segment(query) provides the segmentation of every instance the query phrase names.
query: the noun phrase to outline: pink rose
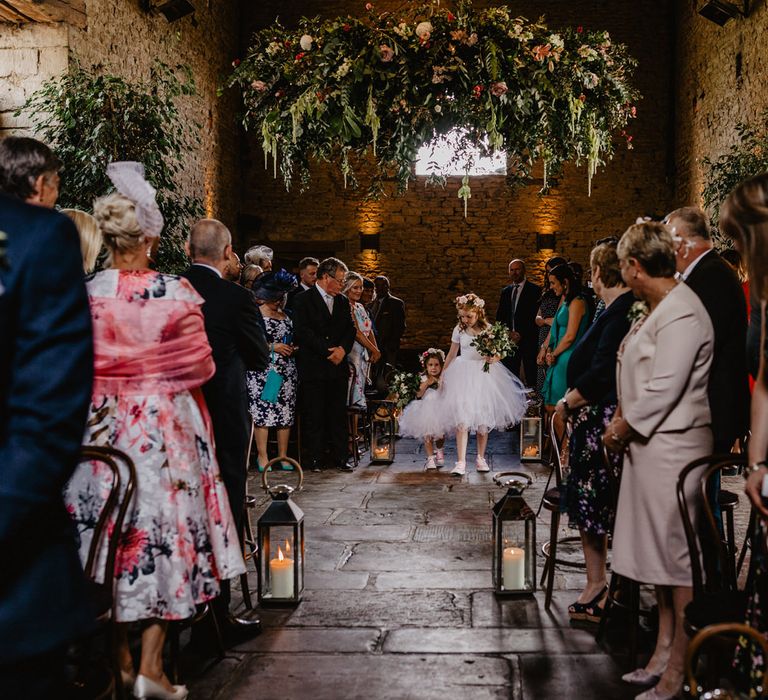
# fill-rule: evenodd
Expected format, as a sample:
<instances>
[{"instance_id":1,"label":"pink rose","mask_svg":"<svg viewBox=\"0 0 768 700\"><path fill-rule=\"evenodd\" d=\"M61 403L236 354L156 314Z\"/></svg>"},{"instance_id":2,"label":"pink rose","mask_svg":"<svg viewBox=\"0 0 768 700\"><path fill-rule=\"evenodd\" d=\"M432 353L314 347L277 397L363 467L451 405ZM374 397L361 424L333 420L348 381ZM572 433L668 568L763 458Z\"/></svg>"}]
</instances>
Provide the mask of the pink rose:
<instances>
[{"instance_id":1,"label":"pink rose","mask_svg":"<svg viewBox=\"0 0 768 700\"><path fill-rule=\"evenodd\" d=\"M365 8L367 11L371 11L373 8L373 4L369 2L370 3L366 3Z\"/></svg>"},{"instance_id":2,"label":"pink rose","mask_svg":"<svg viewBox=\"0 0 768 700\"><path fill-rule=\"evenodd\" d=\"M495 96L499 97L505 94L508 90L507 84L503 81L499 81L492 84L490 88L491 93Z\"/></svg>"},{"instance_id":3,"label":"pink rose","mask_svg":"<svg viewBox=\"0 0 768 700\"><path fill-rule=\"evenodd\" d=\"M393 59L395 54L393 49L387 45L383 44L379 46L379 48L382 62L391 62Z\"/></svg>"},{"instance_id":4,"label":"pink rose","mask_svg":"<svg viewBox=\"0 0 768 700\"><path fill-rule=\"evenodd\" d=\"M260 92L263 92L267 90L267 85L264 81L258 80L254 80L251 84L252 88Z\"/></svg>"}]
</instances>

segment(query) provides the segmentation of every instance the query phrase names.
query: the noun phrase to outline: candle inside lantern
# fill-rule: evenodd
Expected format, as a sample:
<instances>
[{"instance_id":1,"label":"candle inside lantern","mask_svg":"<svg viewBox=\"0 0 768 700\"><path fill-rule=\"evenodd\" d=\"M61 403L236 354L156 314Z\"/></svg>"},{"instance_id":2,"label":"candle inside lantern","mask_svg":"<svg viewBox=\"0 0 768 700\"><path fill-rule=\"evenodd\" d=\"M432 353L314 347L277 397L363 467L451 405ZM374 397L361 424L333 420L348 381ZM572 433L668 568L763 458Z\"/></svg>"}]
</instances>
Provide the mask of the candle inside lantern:
<instances>
[{"instance_id":1,"label":"candle inside lantern","mask_svg":"<svg viewBox=\"0 0 768 700\"><path fill-rule=\"evenodd\" d=\"M291 558L284 556L280 546L278 546L278 557L274 559L270 560L271 593L273 598L293 598L294 594L294 576L293 569L294 562ZM286 553L290 553L290 545L286 541Z\"/></svg>"},{"instance_id":2,"label":"candle inside lantern","mask_svg":"<svg viewBox=\"0 0 768 700\"><path fill-rule=\"evenodd\" d=\"M374 450L374 455L377 457L387 457L389 453L389 448L387 447L376 447Z\"/></svg>"},{"instance_id":3,"label":"candle inside lantern","mask_svg":"<svg viewBox=\"0 0 768 700\"><path fill-rule=\"evenodd\" d=\"M523 549L515 547L505 547L503 551L503 574L502 578L504 588L508 590L525 590L525 553Z\"/></svg>"}]
</instances>

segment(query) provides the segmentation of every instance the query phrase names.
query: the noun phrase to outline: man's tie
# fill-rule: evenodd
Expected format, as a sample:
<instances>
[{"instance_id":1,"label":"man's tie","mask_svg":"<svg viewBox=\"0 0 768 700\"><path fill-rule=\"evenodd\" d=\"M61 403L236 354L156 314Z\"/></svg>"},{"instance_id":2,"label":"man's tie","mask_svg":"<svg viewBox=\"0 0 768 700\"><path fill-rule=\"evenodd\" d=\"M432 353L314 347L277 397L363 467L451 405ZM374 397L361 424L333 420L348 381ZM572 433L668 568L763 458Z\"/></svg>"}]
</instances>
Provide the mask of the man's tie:
<instances>
[{"instance_id":1,"label":"man's tie","mask_svg":"<svg viewBox=\"0 0 768 700\"><path fill-rule=\"evenodd\" d=\"M325 298L326 305L331 315L333 314L333 305L334 301L333 297L329 296L325 296L324 298Z\"/></svg>"},{"instance_id":2,"label":"man's tie","mask_svg":"<svg viewBox=\"0 0 768 700\"><path fill-rule=\"evenodd\" d=\"M518 299L519 284L515 284L513 287L513 291L511 299L511 329L515 331L515 316Z\"/></svg>"}]
</instances>

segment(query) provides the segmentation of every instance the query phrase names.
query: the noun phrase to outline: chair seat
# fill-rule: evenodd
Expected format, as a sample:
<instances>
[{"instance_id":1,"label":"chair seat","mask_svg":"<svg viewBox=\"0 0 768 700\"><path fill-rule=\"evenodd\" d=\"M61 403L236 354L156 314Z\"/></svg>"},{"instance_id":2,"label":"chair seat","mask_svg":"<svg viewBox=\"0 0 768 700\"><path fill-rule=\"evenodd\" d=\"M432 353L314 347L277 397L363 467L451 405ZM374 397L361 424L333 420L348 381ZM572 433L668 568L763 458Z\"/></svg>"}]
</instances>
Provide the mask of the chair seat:
<instances>
[{"instance_id":1,"label":"chair seat","mask_svg":"<svg viewBox=\"0 0 768 700\"><path fill-rule=\"evenodd\" d=\"M561 496L559 487L555 487L548 490L543 497L543 506L548 510L559 510Z\"/></svg>"},{"instance_id":2,"label":"chair seat","mask_svg":"<svg viewBox=\"0 0 768 700\"><path fill-rule=\"evenodd\" d=\"M716 593L706 593L701 595L687 605L684 612L685 619L689 626L696 630L700 630L709 625L724 623L743 623L745 618L747 603L747 594L743 592L720 592Z\"/></svg>"},{"instance_id":3,"label":"chair seat","mask_svg":"<svg viewBox=\"0 0 768 700\"><path fill-rule=\"evenodd\" d=\"M739 499L738 495L730 491L726 490L720 490L718 499L720 508L734 508L738 505Z\"/></svg>"}]
</instances>

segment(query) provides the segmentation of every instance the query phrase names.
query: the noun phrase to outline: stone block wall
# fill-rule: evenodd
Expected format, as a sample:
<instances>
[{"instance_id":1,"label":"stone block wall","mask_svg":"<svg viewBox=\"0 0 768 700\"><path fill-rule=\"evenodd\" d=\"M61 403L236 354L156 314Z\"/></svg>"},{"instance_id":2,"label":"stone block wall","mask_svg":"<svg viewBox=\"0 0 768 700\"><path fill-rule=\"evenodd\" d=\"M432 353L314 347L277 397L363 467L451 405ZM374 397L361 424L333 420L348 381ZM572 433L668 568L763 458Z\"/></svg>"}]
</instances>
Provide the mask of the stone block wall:
<instances>
[{"instance_id":1,"label":"stone block wall","mask_svg":"<svg viewBox=\"0 0 768 700\"><path fill-rule=\"evenodd\" d=\"M708 156L714 159L727 152L730 145L736 141L736 123L753 120L768 108L768 92L765 87L768 76L768 58L765 47L768 30L768 4L752 2L748 17L732 19L722 28L697 14L700 3L692 0L680 0L677 11L676 122L676 199L680 204L701 203L701 192L705 174L702 159Z\"/></svg>"},{"instance_id":2,"label":"stone block wall","mask_svg":"<svg viewBox=\"0 0 768 700\"><path fill-rule=\"evenodd\" d=\"M673 198L672 164L673 14L671 3L655 0L620 3L579 0L553 0L546 4L546 21L553 28L569 25L608 30L614 40L626 43L639 62L635 82L645 98L638 104L638 118L631 124L635 148L631 152L617 144L617 156L594 177L592 197L587 196L586 168L569 167L549 197L539 197L540 181L513 193L499 176L473 178L467 218L457 194L461 178L450 178L445 189L426 188L419 177L404 197L389 196L378 202L363 202L364 190L344 189L342 176L336 169L316 165L308 192L286 192L281 181L272 178L272 165L266 170L258 139L249 139L243 167L244 182L242 243L269 242L289 266L301 253L322 256L333 251L353 268L367 275L383 273L391 277L393 292L406 301L408 313L407 347L446 346L456 317L452 301L457 294L471 290L485 297L490 308L495 310L500 289L506 282L507 262L515 256L526 259L536 282L544 260L555 252L536 250L536 233L556 233L557 252L585 264L594 239L622 232L640 215L665 213ZM362 2L345 0L304 0L279 7L280 23L293 26L300 16L332 16L363 13ZM253 28L273 22L278 9L273 3L259 3L246 13ZM542 4L528 0L506 3L515 13L535 19L541 14ZM380 233L380 251L361 250L360 233ZM387 0L374 3L381 11L398 9L402 3ZM475 5L501 4L477 1Z\"/></svg>"}]
</instances>

